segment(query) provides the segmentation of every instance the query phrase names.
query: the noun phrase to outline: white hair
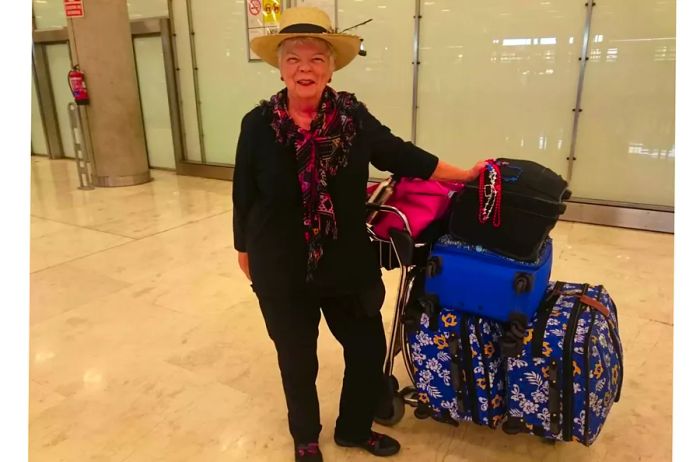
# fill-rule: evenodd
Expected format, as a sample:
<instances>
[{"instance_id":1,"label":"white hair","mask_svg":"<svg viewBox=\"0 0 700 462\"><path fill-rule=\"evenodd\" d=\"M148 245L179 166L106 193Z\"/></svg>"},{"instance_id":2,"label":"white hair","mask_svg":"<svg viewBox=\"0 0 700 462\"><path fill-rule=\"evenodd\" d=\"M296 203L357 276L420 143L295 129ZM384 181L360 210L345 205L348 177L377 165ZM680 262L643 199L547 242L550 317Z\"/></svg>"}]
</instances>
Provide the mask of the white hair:
<instances>
[{"instance_id":1,"label":"white hair","mask_svg":"<svg viewBox=\"0 0 700 462\"><path fill-rule=\"evenodd\" d=\"M278 67L281 67L282 57L287 50L298 45L303 45L313 43L321 46L326 50L325 54L329 57L333 70L335 67L335 51L329 42L319 38L307 36L300 36L287 39L281 42L277 49Z\"/></svg>"}]
</instances>

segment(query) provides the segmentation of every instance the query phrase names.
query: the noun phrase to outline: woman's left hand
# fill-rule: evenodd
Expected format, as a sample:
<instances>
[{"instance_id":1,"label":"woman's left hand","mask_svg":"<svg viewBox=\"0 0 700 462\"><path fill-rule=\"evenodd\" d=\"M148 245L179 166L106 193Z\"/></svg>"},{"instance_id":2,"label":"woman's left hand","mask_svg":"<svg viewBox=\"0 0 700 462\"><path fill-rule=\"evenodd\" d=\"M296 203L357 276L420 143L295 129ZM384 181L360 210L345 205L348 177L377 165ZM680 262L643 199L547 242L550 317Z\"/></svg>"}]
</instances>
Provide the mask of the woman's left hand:
<instances>
[{"instance_id":1,"label":"woman's left hand","mask_svg":"<svg viewBox=\"0 0 700 462\"><path fill-rule=\"evenodd\" d=\"M469 171L468 178L464 180L466 181L464 182L469 182L474 180L478 178L480 174L480 173L487 165L487 161L483 160L479 160Z\"/></svg>"},{"instance_id":2,"label":"woman's left hand","mask_svg":"<svg viewBox=\"0 0 700 462\"><path fill-rule=\"evenodd\" d=\"M467 183L472 181L478 178L481 171L486 166L487 162L485 161L478 161L471 169L467 170L451 165L441 160L439 160L436 168L431 177L431 179L447 181L457 181Z\"/></svg>"}]
</instances>

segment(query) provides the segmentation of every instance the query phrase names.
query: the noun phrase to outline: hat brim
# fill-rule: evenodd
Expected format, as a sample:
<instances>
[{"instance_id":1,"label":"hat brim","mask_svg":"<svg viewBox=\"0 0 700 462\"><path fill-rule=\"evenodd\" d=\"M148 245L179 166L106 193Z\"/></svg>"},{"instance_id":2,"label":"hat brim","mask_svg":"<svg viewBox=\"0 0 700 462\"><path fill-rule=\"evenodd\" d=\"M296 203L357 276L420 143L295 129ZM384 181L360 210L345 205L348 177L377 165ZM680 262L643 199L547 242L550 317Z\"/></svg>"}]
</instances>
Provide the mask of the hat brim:
<instances>
[{"instance_id":1,"label":"hat brim","mask_svg":"<svg viewBox=\"0 0 700 462\"><path fill-rule=\"evenodd\" d=\"M313 37L321 39L329 43L333 48L335 52L335 70L340 70L348 64L359 54L361 41L359 36L347 34L313 33L284 33L255 37L251 42L251 49L265 62L275 67L278 67L278 59L277 50L280 44L285 40L296 37Z\"/></svg>"}]
</instances>

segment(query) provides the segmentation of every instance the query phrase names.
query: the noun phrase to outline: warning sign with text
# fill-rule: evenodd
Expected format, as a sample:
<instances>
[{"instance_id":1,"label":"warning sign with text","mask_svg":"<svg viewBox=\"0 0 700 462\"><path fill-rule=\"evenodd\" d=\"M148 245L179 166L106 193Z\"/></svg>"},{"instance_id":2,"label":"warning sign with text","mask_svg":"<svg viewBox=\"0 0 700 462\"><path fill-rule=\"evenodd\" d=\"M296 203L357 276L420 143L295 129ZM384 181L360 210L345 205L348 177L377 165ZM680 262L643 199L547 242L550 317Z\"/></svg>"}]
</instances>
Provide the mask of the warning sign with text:
<instances>
[{"instance_id":1,"label":"warning sign with text","mask_svg":"<svg viewBox=\"0 0 700 462\"><path fill-rule=\"evenodd\" d=\"M68 18L84 17L84 11L83 0L64 0L64 6L67 19Z\"/></svg>"}]
</instances>

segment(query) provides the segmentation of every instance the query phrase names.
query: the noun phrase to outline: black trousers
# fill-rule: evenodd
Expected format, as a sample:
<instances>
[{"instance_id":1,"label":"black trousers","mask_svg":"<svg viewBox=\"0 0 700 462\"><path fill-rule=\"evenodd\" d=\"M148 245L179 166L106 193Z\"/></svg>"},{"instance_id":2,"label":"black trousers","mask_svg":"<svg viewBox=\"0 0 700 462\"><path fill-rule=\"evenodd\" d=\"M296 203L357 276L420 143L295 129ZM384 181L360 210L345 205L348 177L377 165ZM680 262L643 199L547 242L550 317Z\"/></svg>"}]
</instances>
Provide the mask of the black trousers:
<instances>
[{"instance_id":1,"label":"black trousers","mask_svg":"<svg viewBox=\"0 0 700 462\"><path fill-rule=\"evenodd\" d=\"M316 382L318 368L317 349L318 327L322 311L331 332L344 348L345 371L335 434L342 439L359 442L369 438L374 413L384 392L383 363L386 352L386 343L380 310L386 293L380 279L379 284L369 289L349 294L332 296L319 294L310 290L307 294L291 297L258 296L268 333L276 347L288 412L289 429L296 444L318 441L321 428Z\"/></svg>"}]
</instances>

